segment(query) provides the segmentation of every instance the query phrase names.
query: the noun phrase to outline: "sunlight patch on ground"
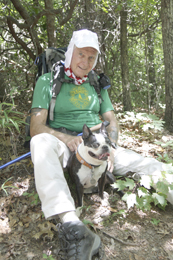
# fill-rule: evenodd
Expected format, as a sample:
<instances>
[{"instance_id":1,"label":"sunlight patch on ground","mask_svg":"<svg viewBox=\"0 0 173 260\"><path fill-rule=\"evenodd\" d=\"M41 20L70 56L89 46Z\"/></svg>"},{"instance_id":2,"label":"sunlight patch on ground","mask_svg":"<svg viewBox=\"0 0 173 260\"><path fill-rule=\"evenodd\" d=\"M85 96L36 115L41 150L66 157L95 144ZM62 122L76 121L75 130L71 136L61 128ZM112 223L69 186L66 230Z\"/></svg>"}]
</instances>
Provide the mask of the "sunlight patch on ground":
<instances>
[{"instance_id":1,"label":"sunlight patch on ground","mask_svg":"<svg viewBox=\"0 0 173 260\"><path fill-rule=\"evenodd\" d=\"M164 250L167 252L171 260L172 258L173 260L173 236L172 239L167 241L164 246Z\"/></svg>"},{"instance_id":2,"label":"sunlight patch on ground","mask_svg":"<svg viewBox=\"0 0 173 260\"><path fill-rule=\"evenodd\" d=\"M0 233L2 234L6 234L11 232L11 228L10 228L8 220L10 220L6 217L5 219L0 219Z\"/></svg>"},{"instance_id":3,"label":"sunlight patch on ground","mask_svg":"<svg viewBox=\"0 0 173 260\"><path fill-rule=\"evenodd\" d=\"M24 192L25 192L27 191L29 187L29 183L30 179L28 178L26 178L26 179L20 182L20 181L15 182L14 185L15 189L14 187L11 191L11 195L12 194L16 196L22 196Z\"/></svg>"}]
</instances>

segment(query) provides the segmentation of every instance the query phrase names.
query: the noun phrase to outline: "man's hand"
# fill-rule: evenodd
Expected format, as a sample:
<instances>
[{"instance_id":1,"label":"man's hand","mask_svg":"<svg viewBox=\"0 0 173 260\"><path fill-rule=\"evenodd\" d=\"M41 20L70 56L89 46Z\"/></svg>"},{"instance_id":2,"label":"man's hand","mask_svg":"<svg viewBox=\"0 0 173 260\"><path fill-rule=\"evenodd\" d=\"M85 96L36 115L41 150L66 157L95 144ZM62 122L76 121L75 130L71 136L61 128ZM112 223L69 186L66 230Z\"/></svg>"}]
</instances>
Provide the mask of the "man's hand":
<instances>
[{"instance_id":1,"label":"man's hand","mask_svg":"<svg viewBox=\"0 0 173 260\"><path fill-rule=\"evenodd\" d=\"M82 140L83 140L81 136L72 136L68 135L68 138L67 138L65 143L70 150L71 152L76 151L77 151L77 147L78 147L81 142L82 144Z\"/></svg>"},{"instance_id":2,"label":"man's hand","mask_svg":"<svg viewBox=\"0 0 173 260\"><path fill-rule=\"evenodd\" d=\"M61 132L59 132L51 128L46 125L46 120L48 115L48 111L45 109L37 108L35 108L31 110L31 119L30 130L32 138L35 135L42 133L47 133L51 134L56 137L64 143L65 143L70 150L71 152L76 151L78 146L82 141L83 140L81 136L73 136L65 134Z\"/></svg>"}]
</instances>

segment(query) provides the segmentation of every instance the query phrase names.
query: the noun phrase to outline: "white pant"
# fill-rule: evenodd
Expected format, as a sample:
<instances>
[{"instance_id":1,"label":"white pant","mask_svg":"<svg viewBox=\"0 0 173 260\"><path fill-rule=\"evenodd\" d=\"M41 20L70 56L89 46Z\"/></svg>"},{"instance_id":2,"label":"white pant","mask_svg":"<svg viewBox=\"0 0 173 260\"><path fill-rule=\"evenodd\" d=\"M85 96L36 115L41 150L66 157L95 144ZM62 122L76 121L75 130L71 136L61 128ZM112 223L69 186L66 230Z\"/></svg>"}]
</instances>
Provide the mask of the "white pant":
<instances>
[{"instance_id":1,"label":"white pant","mask_svg":"<svg viewBox=\"0 0 173 260\"><path fill-rule=\"evenodd\" d=\"M74 201L72 197L63 172L63 168L65 168L69 157L70 156L70 152L66 145L58 139L52 135L45 133L34 136L31 140L31 154L32 160L34 164L34 172L35 176L36 188L42 203L42 209L46 218L65 212L70 211L75 211ZM117 175L125 175L128 171L135 172L138 176L145 175L152 175L153 183L157 183L162 171L166 171L169 165L160 162L155 159L151 158L146 158L130 150L118 147L116 151L115 159L114 164L114 173ZM168 194L168 199L173 205L173 189ZM173 174L167 174L167 180L173 184ZM171 166L171 171L173 168Z\"/></svg>"}]
</instances>

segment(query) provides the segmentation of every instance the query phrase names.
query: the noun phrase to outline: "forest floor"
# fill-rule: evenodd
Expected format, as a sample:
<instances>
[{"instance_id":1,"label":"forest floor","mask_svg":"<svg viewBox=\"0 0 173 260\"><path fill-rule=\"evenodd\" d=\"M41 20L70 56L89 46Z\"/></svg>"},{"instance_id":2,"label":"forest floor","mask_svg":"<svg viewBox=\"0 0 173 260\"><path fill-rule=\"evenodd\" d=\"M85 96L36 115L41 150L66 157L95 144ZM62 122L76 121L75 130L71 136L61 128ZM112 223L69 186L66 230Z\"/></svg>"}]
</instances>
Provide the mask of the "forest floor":
<instances>
[{"instance_id":1,"label":"forest floor","mask_svg":"<svg viewBox=\"0 0 173 260\"><path fill-rule=\"evenodd\" d=\"M115 259L128 260L173 260L173 206L169 202L164 211L153 204L151 210L147 211L140 210L135 207L128 209L126 203L109 187L107 187L104 194L104 199L102 203L97 194L87 195L84 196L84 209L80 219L102 238L102 246L100 253L101 257L96 256L92 259L104 259L111 260ZM46 221L41 210L41 205L36 192L34 180L33 165L29 156L28 158L0 170L0 260L12 259L21 260L41 260L45 259L50 260L57 259L61 260L65 259L61 251L58 238L55 221ZM173 140L173 136L165 130L159 131L142 131L137 122L130 120L122 120L122 122L120 117L121 129L121 133L119 143L120 146L131 149L143 155L158 158L158 154L163 158L168 158L173 159L172 149L168 146L165 148L155 144L155 140ZM15 158L29 152L29 149L24 148L24 128L20 134L11 137L7 134L0 133L0 157L2 165ZM22 111L27 111L25 106Z\"/></svg>"}]
</instances>

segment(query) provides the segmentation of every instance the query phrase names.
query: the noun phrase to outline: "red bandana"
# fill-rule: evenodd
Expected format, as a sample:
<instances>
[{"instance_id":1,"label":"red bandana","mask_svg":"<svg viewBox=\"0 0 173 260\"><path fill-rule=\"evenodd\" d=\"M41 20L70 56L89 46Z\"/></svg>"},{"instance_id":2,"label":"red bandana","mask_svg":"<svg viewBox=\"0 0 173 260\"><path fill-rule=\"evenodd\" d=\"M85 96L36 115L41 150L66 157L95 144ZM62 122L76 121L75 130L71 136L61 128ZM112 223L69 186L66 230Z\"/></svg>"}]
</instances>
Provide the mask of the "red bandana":
<instances>
[{"instance_id":1,"label":"red bandana","mask_svg":"<svg viewBox=\"0 0 173 260\"><path fill-rule=\"evenodd\" d=\"M64 70L66 75L70 78L74 79L76 85L80 85L85 82L88 76L86 74L82 79L80 78L75 76L71 69L72 68L66 68L65 66Z\"/></svg>"}]
</instances>

